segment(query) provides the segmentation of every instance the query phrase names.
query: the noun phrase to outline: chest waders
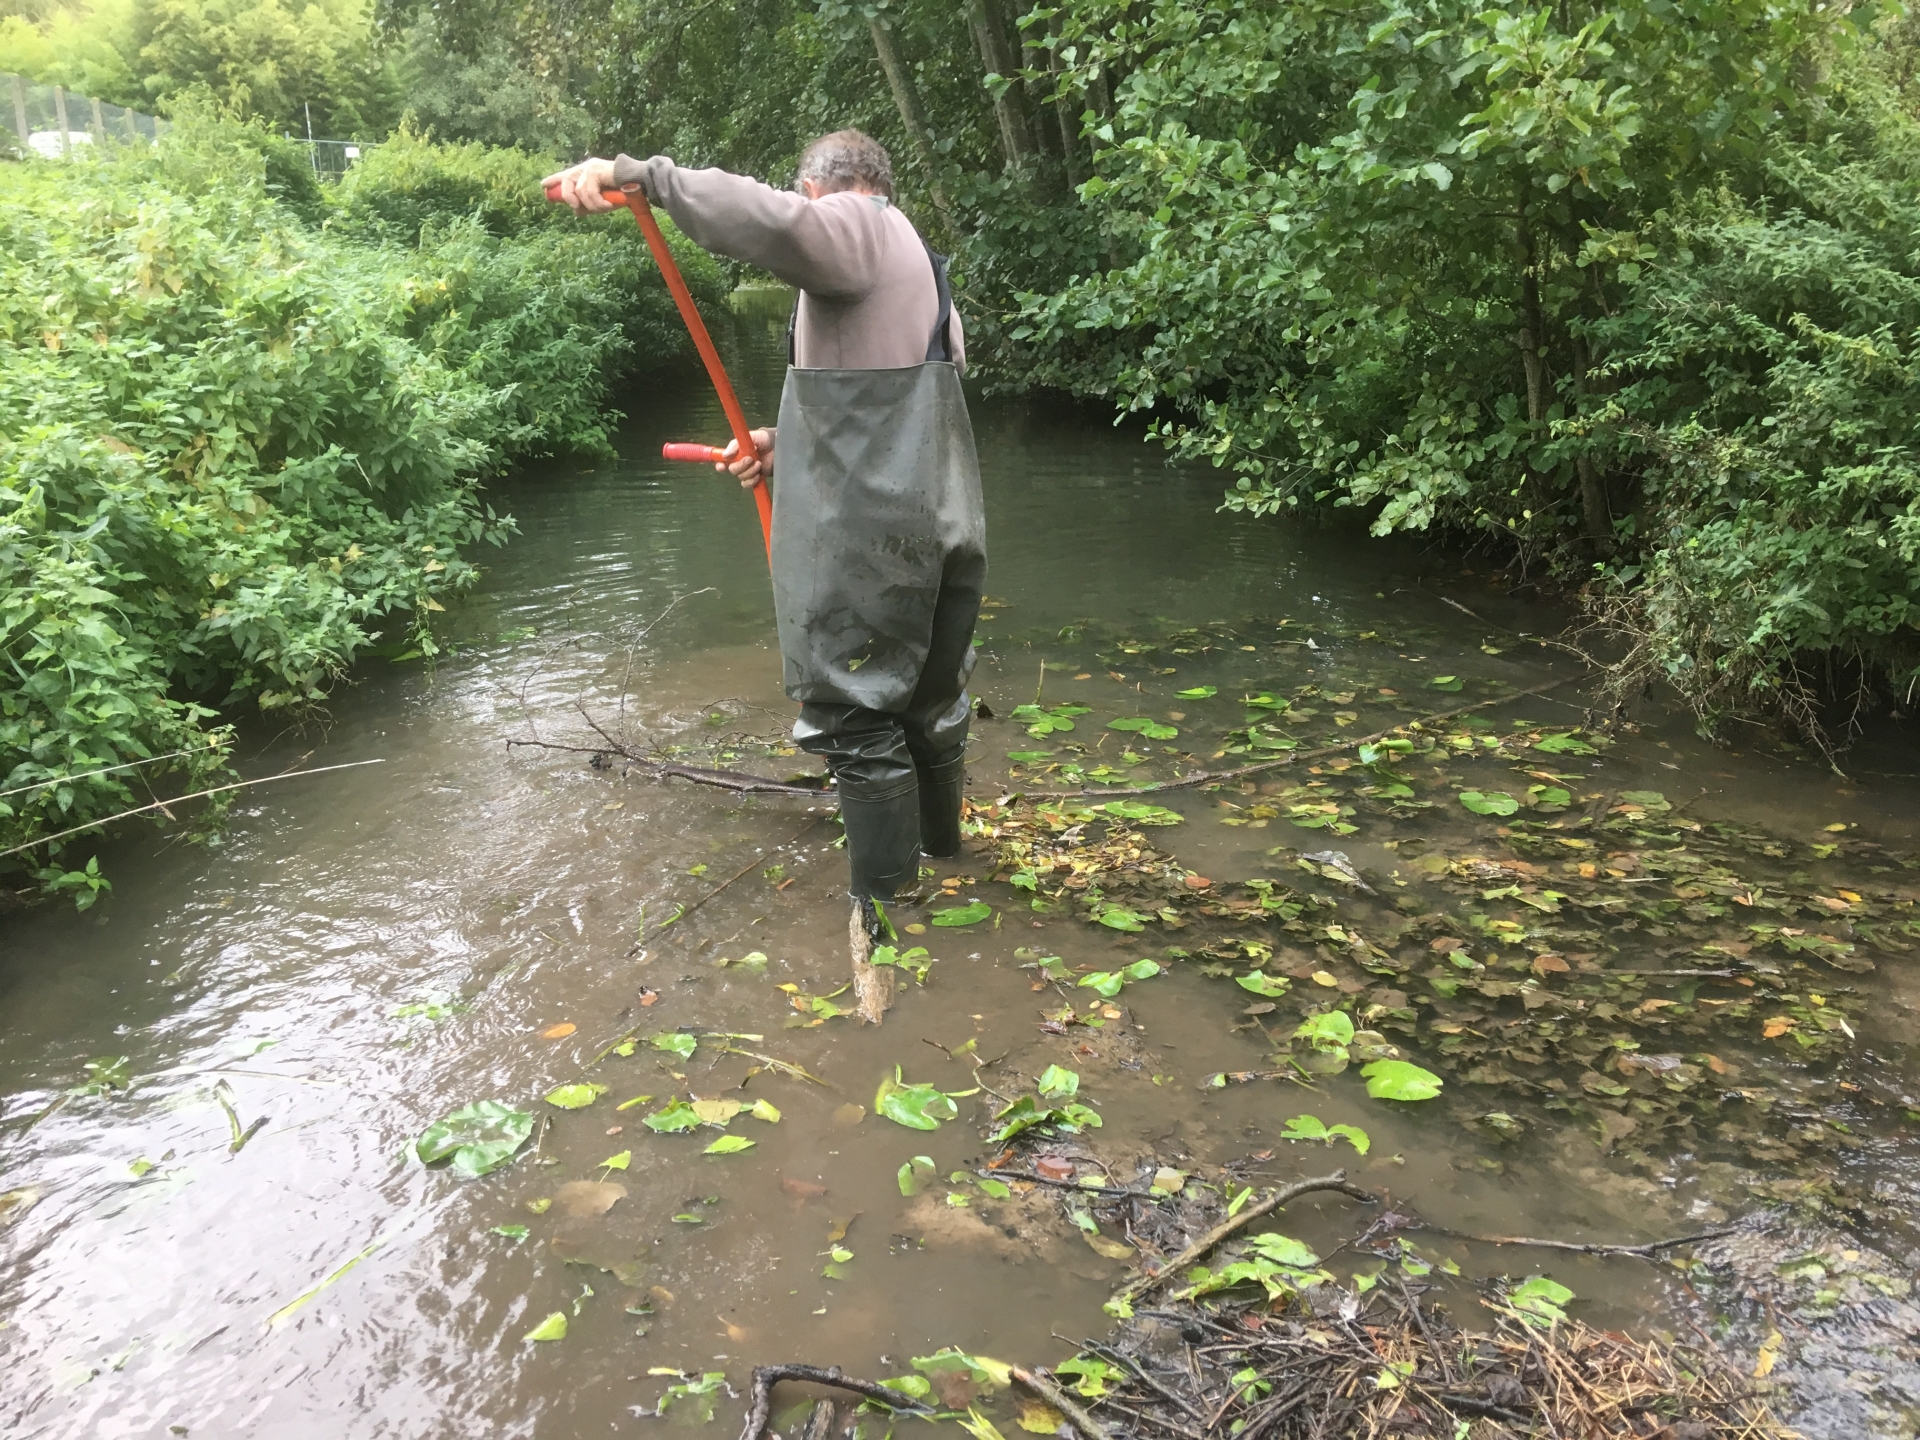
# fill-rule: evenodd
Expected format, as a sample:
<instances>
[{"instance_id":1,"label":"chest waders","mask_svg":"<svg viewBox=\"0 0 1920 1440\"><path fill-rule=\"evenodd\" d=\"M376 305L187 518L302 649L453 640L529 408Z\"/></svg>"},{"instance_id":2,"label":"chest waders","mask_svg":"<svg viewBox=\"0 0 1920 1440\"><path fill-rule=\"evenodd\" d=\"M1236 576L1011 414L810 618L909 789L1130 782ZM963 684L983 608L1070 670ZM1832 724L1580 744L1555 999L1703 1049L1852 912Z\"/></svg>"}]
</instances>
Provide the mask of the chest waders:
<instances>
[{"instance_id":1,"label":"chest waders","mask_svg":"<svg viewBox=\"0 0 1920 1440\"><path fill-rule=\"evenodd\" d=\"M787 369L778 420L772 535L772 577L786 693L802 704L794 735L799 748L823 758L836 781L847 844L853 912L849 931L861 1015L876 1023L890 1000L891 972L867 966L865 957L886 931L876 905L917 882L919 856L958 853L975 625L986 574L984 520L972 430L949 339L951 299L943 258L928 250L940 303L924 363L894 370Z\"/></svg>"}]
</instances>

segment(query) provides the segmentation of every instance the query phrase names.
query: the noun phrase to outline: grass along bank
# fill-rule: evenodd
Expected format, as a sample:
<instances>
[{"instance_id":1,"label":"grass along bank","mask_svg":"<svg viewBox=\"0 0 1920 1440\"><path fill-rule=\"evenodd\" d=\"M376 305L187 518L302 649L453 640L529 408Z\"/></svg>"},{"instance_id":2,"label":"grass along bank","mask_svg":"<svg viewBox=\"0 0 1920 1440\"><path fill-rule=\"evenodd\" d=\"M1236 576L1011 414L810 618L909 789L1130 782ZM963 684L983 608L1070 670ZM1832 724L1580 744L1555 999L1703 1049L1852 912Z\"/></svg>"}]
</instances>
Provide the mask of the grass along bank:
<instances>
[{"instance_id":1,"label":"grass along bank","mask_svg":"<svg viewBox=\"0 0 1920 1440\"><path fill-rule=\"evenodd\" d=\"M354 658L382 637L400 653L434 654L429 616L478 577L471 548L505 541L514 524L485 503L482 479L519 459L567 450L605 451L612 384L624 370L673 354L686 343L638 234L549 214L536 187L544 162L518 151L435 144L402 130L337 187L321 187L300 150L249 126L191 115L160 145L54 162L0 163L0 723L0 861L89 904L103 883L82 839L40 841L167 794L215 784L230 773L231 721L245 706L289 714L320 703ZM719 272L676 236L682 266L697 294L718 298Z\"/></svg>"}]
</instances>

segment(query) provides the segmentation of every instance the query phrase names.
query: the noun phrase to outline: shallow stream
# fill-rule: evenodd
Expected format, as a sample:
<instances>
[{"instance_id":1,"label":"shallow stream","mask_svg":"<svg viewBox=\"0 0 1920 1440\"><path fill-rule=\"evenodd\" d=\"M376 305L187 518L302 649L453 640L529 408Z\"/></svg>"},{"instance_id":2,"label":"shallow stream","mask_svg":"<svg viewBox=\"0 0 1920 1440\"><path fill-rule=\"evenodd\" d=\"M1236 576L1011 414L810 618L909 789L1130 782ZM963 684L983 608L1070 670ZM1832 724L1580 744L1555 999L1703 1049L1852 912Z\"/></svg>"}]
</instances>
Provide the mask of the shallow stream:
<instances>
[{"instance_id":1,"label":"shallow stream","mask_svg":"<svg viewBox=\"0 0 1920 1440\"><path fill-rule=\"evenodd\" d=\"M1046 1144L1103 1155L1121 1180L1146 1156L1206 1183L1274 1181L1336 1168L1451 1231L1640 1243L1770 1208L1818 1230L1850 1225L1868 1291L1896 1299L1913 1271L1916 1091L1915 776L1892 742L1857 749L1848 781L1767 742L1715 750L1663 717L1602 733L1573 685L1433 723L1407 749L1305 756L1421 716L1578 677L1578 661L1537 641L1566 617L1457 556L1312 523L1218 515L1219 472L1171 469L1136 434L1039 401L977 404L992 564L972 776L977 838L936 870L948 897L895 915L936 961L877 1030L832 1013L846 969L842 858L826 804L665 784L508 738L594 746L590 726L768 776L796 773L752 506L711 472L657 461L660 441L719 436L717 407L693 382L650 385L613 461L520 475L497 490L523 530L448 624L452 647L436 668L369 662L304 733L253 734L243 769L382 762L246 792L217 848L135 834L102 856L115 890L90 914L50 906L6 919L0 958L0 1423L15 1436L563 1436L634 1433L701 1409L698 1394L650 1414L676 1379L789 1359L885 1376L942 1347L1047 1362L1106 1325L1100 1308L1128 1267L1026 1193L1004 1203L979 1185L990 1115L1061 1065L1105 1124ZM1683 1273L1636 1261L1502 1248L1430 1234L1410 1237L1472 1279L1551 1273L1590 1322L1662 1330L1715 1322ZM430 1122L483 1098L537 1114L536 1134L513 1163L475 1180L419 1164L410 1146ZM1292 1036L1303 1015L1342 1005L1381 1044L1445 1077L1438 1100L1370 1099L1358 1068ZM1007 796L1283 758L1300 760L1220 787L1151 797L1180 818L1036 810ZM921 1133L874 1114L878 1084L900 1075L958 1093L958 1118ZM748 314L734 341L749 410L770 414L779 382L777 322ZM642 1120L681 1098L766 1100L780 1116L658 1134ZM1286 1230L1328 1253L1367 1220L1337 1197L1287 1211ZM1363 1129L1368 1152L1282 1138L1294 1115ZM1080 869L1034 866L1034 841L1107 847ZM1104 998L1078 980L1151 958L1162 969ZM543 1098L580 1082L608 1088L577 1110ZM990 915L967 927L928 922L978 899ZM912 1198L896 1177L919 1154L934 1165ZM560 1312L563 1341L521 1338ZM720 1389L716 1434L741 1408ZM753 1147L703 1154L724 1133Z\"/></svg>"}]
</instances>

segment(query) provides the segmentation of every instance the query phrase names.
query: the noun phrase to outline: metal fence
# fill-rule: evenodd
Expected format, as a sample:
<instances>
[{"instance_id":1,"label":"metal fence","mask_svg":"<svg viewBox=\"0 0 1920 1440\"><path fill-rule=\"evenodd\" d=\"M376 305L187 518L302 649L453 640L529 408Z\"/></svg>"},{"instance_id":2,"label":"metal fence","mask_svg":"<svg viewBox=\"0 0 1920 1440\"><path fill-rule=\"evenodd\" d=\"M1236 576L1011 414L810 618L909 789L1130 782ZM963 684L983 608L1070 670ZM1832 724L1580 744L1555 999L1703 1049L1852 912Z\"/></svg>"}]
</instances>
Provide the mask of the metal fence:
<instances>
[{"instance_id":1,"label":"metal fence","mask_svg":"<svg viewBox=\"0 0 1920 1440\"><path fill-rule=\"evenodd\" d=\"M167 129L167 121L54 86L33 84L14 74L0 75L0 114L14 144L22 152L58 159L79 147L115 140L153 141Z\"/></svg>"},{"instance_id":2,"label":"metal fence","mask_svg":"<svg viewBox=\"0 0 1920 1440\"><path fill-rule=\"evenodd\" d=\"M58 86L34 84L15 74L0 72L0 138L9 138L19 152L56 160L70 154L77 148L112 141L154 141L170 127L166 120L72 92ZM314 170L323 177L338 177L361 157L357 143L288 135L284 138L307 147Z\"/></svg>"}]
</instances>

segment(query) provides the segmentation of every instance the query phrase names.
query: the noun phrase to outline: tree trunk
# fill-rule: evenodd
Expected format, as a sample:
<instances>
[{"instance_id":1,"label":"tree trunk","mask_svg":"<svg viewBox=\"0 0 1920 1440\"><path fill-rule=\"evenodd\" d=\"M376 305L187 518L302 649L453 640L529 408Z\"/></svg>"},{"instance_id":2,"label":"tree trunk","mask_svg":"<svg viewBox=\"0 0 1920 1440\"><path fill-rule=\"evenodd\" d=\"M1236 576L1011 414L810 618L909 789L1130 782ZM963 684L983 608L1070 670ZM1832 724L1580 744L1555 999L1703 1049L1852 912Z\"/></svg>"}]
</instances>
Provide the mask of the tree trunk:
<instances>
[{"instance_id":1,"label":"tree trunk","mask_svg":"<svg viewBox=\"0 0 1920 1440\"><path fill-rule=\"evenodd\" d=\"M1079 164L1079 148L1077 143L1080 129L1080 112L1086 108L1083 102L1076 104L1071 90L1058 95L1052 106L1059 129L1063 160L1070 186L1077 187L1085 177ZM1050 46L1048 50L1048 67L1057 91L1060 87L1062 69L1056 50ZM1052 33L1057 37L1059 28L1057 12L1049 22Z\"/></svg>"},{"instance_id":2,"label":"tree trunk","mask_svg":"<svg viewBox=\"0 0 1920 1440\"><path fill-rule=\"evenodd\" d=\"M993 97L993 106L1005 163L1009 166L1019 166L1034 150L1033 140L1015 86L1018 67L1000 24L997 10L990 8L987 0L968 0L968 17L985 72L1000 76L1005 83Z\"/></svg>"},{"instance_id":3,"label":"tree trunk","mask_svg":"<svg viewBox=\"0 0 1920 1440\"><path fill-rule=\"evenodd\" d=\"M879 62L887 80L903 124L925 176L929 197L944 219L951 223L950 206L939 178L931 133L912 73L900 52L890 31L874 20L870 29Z\"/></svg>"},{"instance_id":4,"label":"tree trunk","mask_svg":"<svg viewBox=\"0 0 1920 1440\"><path fill-rule=\"evenodd\" d=\"M1576 458L1575 464L1587 537L1601 556L1608 556L1614 551L1614 519L1611 489L1606 471L1589 456L1584 454ZM1577 334L1572 337L1572 380L1576 398L1583 401L1589 394L1588 374L1590 359L1585 337Z\"/></svg>"},{"instance_id":5,"label":"tree trunk","mask_svg":"<svg viewBox=\"0 0 1920 1440\"><path fill-rule=\"evenodd\" d=\"M1048 71L1049 49L1038 39L1036 30L1031 27L1024 31L1016 30L1020 47L1023 70L1028 78L1023 78L1022 85L1033 116L1037 150L1064 161L1065 157L1059 148L1060 136L1048 122L1049 103L1045 93L1051 88L1043 77ZM998 0L986 0L989 5L997 5Z\"/></svg>"}]
</instances>

